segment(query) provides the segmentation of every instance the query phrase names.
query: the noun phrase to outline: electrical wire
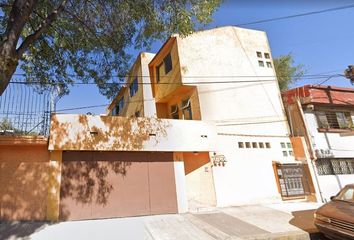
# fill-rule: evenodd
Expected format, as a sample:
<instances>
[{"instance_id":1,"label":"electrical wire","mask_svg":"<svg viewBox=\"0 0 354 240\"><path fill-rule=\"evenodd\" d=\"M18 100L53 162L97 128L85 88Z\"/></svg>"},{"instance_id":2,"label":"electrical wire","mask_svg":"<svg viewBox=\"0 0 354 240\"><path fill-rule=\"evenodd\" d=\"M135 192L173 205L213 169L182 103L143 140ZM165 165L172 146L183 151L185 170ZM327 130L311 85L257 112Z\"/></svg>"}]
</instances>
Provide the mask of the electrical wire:
<instances>
[{"instance_id":1,"label":"electrical wire","mask_svg":"<svg viewBox=\"0 0 354 240\"><path fill-rule=\"evenodd\" d=\"M316 11L291 15L281 17L266 19L250 22L233 25L237 27L251 25L262 23L270 22L288 19L294 18L301 17L318 14L322 14L323 13L337 11L352 8L354 8L354 4L349 5L332 8Z\"/></svg>"}]
</instances>

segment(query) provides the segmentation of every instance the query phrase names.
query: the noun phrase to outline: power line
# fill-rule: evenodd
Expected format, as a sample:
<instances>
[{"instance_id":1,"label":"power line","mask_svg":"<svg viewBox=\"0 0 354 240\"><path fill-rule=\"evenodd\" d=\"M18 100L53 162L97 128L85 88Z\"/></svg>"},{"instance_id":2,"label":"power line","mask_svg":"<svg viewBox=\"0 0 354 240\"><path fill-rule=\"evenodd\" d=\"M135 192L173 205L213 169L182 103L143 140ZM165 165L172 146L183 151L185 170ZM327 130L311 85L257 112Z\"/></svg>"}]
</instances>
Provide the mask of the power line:
<instances>
[{"instance_id":1,"label":"power line","mask_svg":"<svg viewBox=\"0 0 354 240\"><path fill-rule=\"evenodd\" d=\"M188 76L183 76L183 78L252 78L256 77L265 78L274 78L274 76L256 75L193 75L195 76L192 75ZM126 75L122 76L118 75L113 76L114 75L108 77L114 78L118 77L123 78L144 77L149 78L152 76L148 75ZM307 75L303 75L302 78L309 78L326 77L331 75L321 74L311 74ZM15 73L14 76L21 76L26 77L26 74L22 73ZM170 76L160 75L160 78L171 78ZM68 76L75 77L79 77L78 75L74 74L68 74ZM276 76L279 77L287 77L285 76ZM91 84L95 84L97 83L93 83Z\"/></svg>"},{"instance_id":2,"label":"power line","mask_svg":"<svg viewBox=\"0 0 354 240\"><path fill-rule=\"evenodd\" d=\"M195 76L195 78L224 78L222 79L229 78L236 78L247 77L245 78L251 77L266 78L268 79L257 79L243 80L221 81L207 81L183 82L183 84L196 84L200 85L207 84L223 84L240 83L263 82L273 82L278 80L277 77L271 76ZM66 84L61 82L44 82L46 83L35 81L31 82L23 81L12 81L9 83L13 84L36 85L47 85L51 86L60 85ZM182 82L160 82L156 83L146 82L138 82L137 85L154 85L152 84L161 85L180 85ZM75 82L71 83L66 83L72 85L100 85L100 83L86 82ZM333 75L327 76L329 75L318 75L317 77L313 76L309 77L304 77L301 79L308 79L306 80L314 79L318 79L332 77ZM101 85L125 85L128 83L106 82ZM191 75L187 78L193 78Z\"/></svg>"},{"instance_id":3,"label":"power line","mask_svg":"<svg viewBox=\"0 0 354 240\"><path fill-rule=\"evenodd\" d=\"M326 13L326 12L330 12L342 10L352 8L354 8L354 4L349 5L333 8L325 9L323 10L315 11L304 13L299 14L291 15L280 17L267 19L259 20L251 22L243 23L235 25L237 27L250 25L268 22L270 22L288 19L312 15Z\"/></svg>"},{"instance_id":4,"label":"power line","mask_svg":"<svg viewBox=\"0 0 354 240\"><path fill-rule=\"evenodd\" d=\"M333 78L336 77L343 77L345 76L341 74L338 74L330 76L329 77L322 81L314 85L321 85Z\"/></svg>"}]
</instances>

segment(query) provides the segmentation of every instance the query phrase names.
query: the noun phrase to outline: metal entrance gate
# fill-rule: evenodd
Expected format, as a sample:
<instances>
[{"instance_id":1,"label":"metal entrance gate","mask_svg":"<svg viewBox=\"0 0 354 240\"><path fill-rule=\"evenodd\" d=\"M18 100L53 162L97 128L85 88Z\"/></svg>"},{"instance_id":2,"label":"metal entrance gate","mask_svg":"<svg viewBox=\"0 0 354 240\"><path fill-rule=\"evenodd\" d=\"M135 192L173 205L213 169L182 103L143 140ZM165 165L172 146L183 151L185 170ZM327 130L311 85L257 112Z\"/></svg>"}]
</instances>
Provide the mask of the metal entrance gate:
<instances>
[{"instance_id":1,"label":"metal entrance gate","mask_svg":"<svg viewBox=\"0 0 354 240\"><path fill-rule=\"evenodd\" d=\"M310 193L310 189L307 175L304 169L304 165L300 164L277 164L277 171L279 182L281 192L281 196L286 198L289 197L299 197L311 194Z\"/></svg>"}]
</instances>

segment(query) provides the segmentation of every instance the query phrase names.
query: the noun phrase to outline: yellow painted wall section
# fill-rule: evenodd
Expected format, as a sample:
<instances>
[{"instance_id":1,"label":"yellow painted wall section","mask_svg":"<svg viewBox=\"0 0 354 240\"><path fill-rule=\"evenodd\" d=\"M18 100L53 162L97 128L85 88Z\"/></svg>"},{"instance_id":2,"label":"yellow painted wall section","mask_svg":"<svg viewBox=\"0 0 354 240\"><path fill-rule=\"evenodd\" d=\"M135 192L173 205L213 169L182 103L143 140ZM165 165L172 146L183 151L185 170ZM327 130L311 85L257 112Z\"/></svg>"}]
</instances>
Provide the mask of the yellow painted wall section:
<instances>
[{"instance_id":1,"label":"yellow painted wall section","mask_svg":"<svg viewBox=\"0 0 354 240\"><path fill-rule=\"evenodd\" d=\"M157 102L163 101L165 97L166 97L177 89L181 84L181 72L179 60L177 44L173 37L169 40L171 43L165 45L155 57L149 65L150 71L154 84L153 85L153 91L154 97ZM172 70L166 74L164 68L163 60L169 52L171 54L172 64ZM161 65L160 70L160 84L156 84L156 67Z\"/></svg>"},{"instance_id":2,"label":"yellow painted wall section","mask_svg":"<svg viewBox=\"0 0 354 240\"><path fill-rule=\"evenodd\" d=\"M189 98L190 98L191 103L192 115L192 120L201 120L200 109L198 94L197 89L196 87L186 86L180 86L179 89L175 91L175 94L172 94L168 100L166 100L167 102L160 104L158 103L159 107L157 112L159 118L164 118L171 119L171 107L175 105L178 105L179 113L179 119L183 118L181 106L182 102L183 101Z\"/></svg>"},{"instance_id":3,"label":"yellow painted wall section","mask_svg":"<svg viewBox=\"0 0 354 240\"><path fill-rule=\"evenodd\" d=\"M124 94L124 107L122 111L118 116L134 117L136 112L139 112L139 116L144 116L144 103L142 79L141 62L141 56L139 55L132 68L127 79L127 88ZM130 96L130 87L133 82L137 77L138 83L138 91L132 96Z\"/></svg>"},{"instance_id":4,"label":"yellow painted wall section","mask_svg":"<svg viewBox=\"0 0 354 240\"><path fill-rule=\"evenodd\" d=\"M186 178L186 190L188 201L189 209L194 210L201 207L208 207L216 205L216 200L214 184L213 175L209 156L209 152L200 152L196 153L186 152L183 155Z\"/></svg>"},{"instance_id":5,"label":"yellow painted wall section","mask_svg":"<svg viewBox=\"0 0 354 240\"><path fill-rule=\"evenodd\" d=\"M47 217L46 215L47 220L52 221L57 221L59 218L59 214L60 192L61 175L62 161L62 151L52 151L50 154L50 159L48 173L48 186L47 209Z\"/></svg>"}]
</instances>

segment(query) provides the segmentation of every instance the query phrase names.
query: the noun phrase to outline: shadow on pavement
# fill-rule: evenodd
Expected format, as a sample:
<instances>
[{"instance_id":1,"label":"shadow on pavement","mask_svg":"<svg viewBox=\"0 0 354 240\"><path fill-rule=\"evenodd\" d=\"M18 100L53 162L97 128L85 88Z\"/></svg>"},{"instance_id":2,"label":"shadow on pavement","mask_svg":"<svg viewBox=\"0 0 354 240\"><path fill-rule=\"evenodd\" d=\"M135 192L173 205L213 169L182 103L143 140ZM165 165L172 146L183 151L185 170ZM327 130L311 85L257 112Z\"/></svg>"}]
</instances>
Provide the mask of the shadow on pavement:
<instances>
[{"instance_id":1,"label":"shadow on pavement","mask_svg":"<svg viewBox=\"0 0 354 240\"><path fill-rule=\"evenodd\" d=\"M310 237L311 240L325 240L329 239L325 237L320 233L319 233L315 225L314 224L314 220L313 216L315 211L315 209L311 209L313 210L308 210L298 211L292 212L293 218L288 222L291 224L296 227L301 229L309 233Z\"/></svg>"},{"instance_id":2,"label":"shadow on pavement","mask_svg":"<svg viewBox=\"0 0 354 240\"><path fill-rule=\"evenodd\" d=\"M18 239L16 238L27 240L25 239L30 239L30 235L52 224L48 222L19 222L15 221L11 222L0 221L0 240L13 239Z\"/></svg>"}]
</instances>

